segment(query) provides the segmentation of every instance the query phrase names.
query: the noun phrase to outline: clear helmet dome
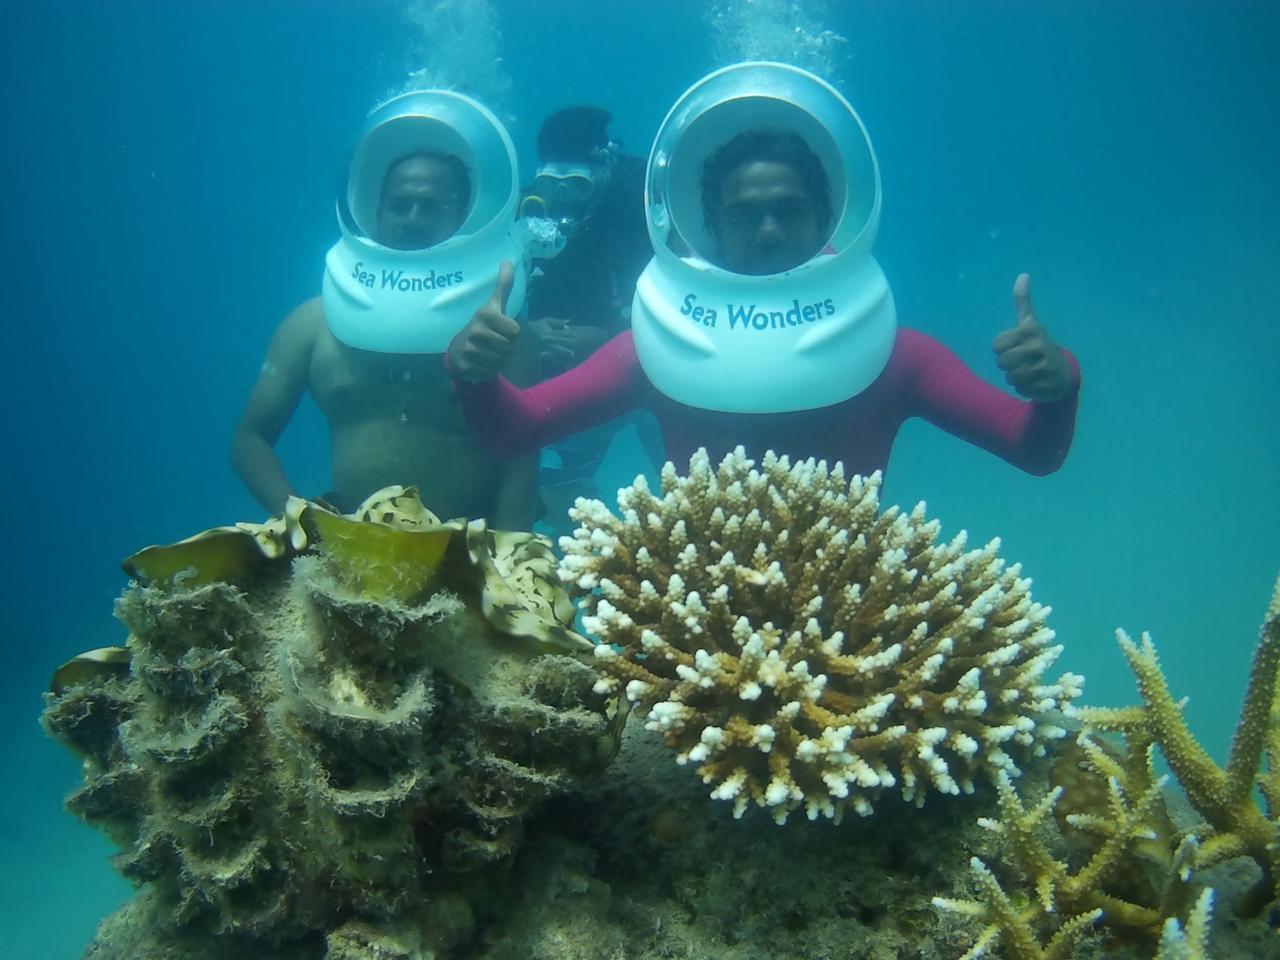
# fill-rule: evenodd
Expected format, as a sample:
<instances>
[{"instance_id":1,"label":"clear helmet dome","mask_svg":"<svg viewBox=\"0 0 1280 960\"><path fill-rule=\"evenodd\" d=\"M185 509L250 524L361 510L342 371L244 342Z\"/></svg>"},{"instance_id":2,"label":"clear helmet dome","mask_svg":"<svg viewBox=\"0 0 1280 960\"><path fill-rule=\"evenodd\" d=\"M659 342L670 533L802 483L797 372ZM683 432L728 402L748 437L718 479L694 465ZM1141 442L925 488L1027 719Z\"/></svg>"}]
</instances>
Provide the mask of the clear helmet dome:
<instances>
[{"instance_id":1,"label":"clear helmet dome","mask_svg":"<svg viewBox=\"0 0 1280 960\"><path fill-rule=\"evenodd\" d=\"M337 205L341 238L328 253L322 291L326 320L333 335L348 346L387 353L443 353L454 335L493 291L501 260L510 260L516 267L515 284L508 302L508 312L517 313L523 303L526 278L524 250L511 231L520 190L515 148L503 123L486 107L464 94L446 90L421 90L400 95L373 110L362 128ZM406 171L414 174L407 188L402 177ZM410 229L398 229L412 218Z\"/></svg>"},{"instance_id":2,"label":"clear helmet dome","mask_svg":"<svg viewBox=\"0 0 1280 960\"><path fill-rule=\"evenodd\" d=\"M704 200L704 176L713 157L740 135L774 131L795 135L815 157L829 187L829 217L815 250L788 270L800 270L826 256L851 250L869 251L878 229L881 203L881 185L878 165L866 129L849 103L830 85L802 69L779 63L753 62L730 66L708 76L686 92L669 113L654 142L646 179L646 201L651 239L656 253L701 259L708 269L738 272L724 265L723 245L714 232Z\"/></svg>"},{"instance_id":3,"label":"clear helmet dome","mask_svg":"<svg viewBox=\"0 0 1280 960\"><path fill-rule=\"evenodd\" d=\"M826 82L799 68L780 63L750 62L719 69L693 86L673 105L655 139L646 174L646 215L655 257L638 282L632 315L637 354L651 383L673 399L698 407L733 412L777 412L816 408L844 401L869 386L886 365L896 333L896 315L888 284L870 252L880 223L881 187L878 166L866 129L848 101ZM727 390L725 384L750 382L752 390Z\"/></svg>"},{"instance_id":4,"label":"clear helmet dome","mask_svg":"<svg viewBox=\"0 0 1280 960\"><path fill-rule=\"evenodd\" d=\"M452 164L466 173L468 200L460 222L448 238L431 246L478 235L496 227L506 228L512 218L520 192L514 147L504 125L481 103L454 91L427 90L405 93L376 108L367 119L350 162L345 193L339 197L339 214L345 230L372 243L378 243L379 212L388 175L399 161L412 156L453 158Z\"/></svg>"}]
</instances>

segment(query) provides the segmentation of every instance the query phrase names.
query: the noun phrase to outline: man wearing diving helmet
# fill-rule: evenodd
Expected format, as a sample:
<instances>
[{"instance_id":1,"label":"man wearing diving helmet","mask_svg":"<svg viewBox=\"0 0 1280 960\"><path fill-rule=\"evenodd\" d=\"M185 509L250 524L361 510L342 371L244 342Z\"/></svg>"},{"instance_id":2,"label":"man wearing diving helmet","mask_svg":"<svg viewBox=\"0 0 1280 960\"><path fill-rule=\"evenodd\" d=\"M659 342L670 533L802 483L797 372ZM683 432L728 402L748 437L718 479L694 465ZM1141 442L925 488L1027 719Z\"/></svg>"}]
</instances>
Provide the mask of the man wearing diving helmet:
<instances>
[{"instance_id":1,"label":"man wearing diving helmet","mask_svg":"<svg viewBox=\"0 0 1280 960\"><path fill-rule=\"evenodd\" d=\"M993 341L997 364L1025 402L988 385L936 339L898 325L889 285L870 253L881 211L878 167L861 123L841 95L809 73L780 64L742 64L718 72L691 88L672 110L658 135L649 167L649 219L656 255L638 285L630 332L617 336L578 368L523 392L496 375L511 349L512 322L489 302L453 340L448 357L468 419L489 449L512 455L642 405L657 414L670 457L679 463L703 446L715 460L741 443L752 457L767 451L843 462L848 473L885 469L894 438L905 420L919 416L1033 474L1052 472L1064 461L1074 430L1079 374L1073 358L1051 341L1032 310L1026 274L1013 285L1017 323Z\"/></svg>"},{"instance_id":2,"label":"man wearing diving helmet","mask_svg":"<svg viewBox=\"0 0 1280 960\"><path fill-rule=\"evenodd\" d=\"M442 517L485 518L502 529L526 529L531 525L536 492L536 462L497 460L477 447L460 412L441 354L453 326L433 301L447 295L466 297L471 278L490 287L497 260L512 253L507 247L492 247L486 276L485 249L473 257L462 246L462 233L483 233L484 225L467 226L487 201L478 196L478 150L436 118L442 111L456 110L482 124L492 117L461 96L436 97L421 94L389 103L371 116L368 131L353 159L348 194L338 203L343 237L327 257L323 294L297 307L276 329L236 430L230 452L231 464L255 498L270 512L280 512L294 488L274 447L305 393L310 393L327 420L331 442L332 491L325 495L344 511L354 510L366 496L390 484L417 485L426 506ZM493 201L492 218L510 220L517 189L512 173L509 202Z\"/></svg>"}]
</instances>

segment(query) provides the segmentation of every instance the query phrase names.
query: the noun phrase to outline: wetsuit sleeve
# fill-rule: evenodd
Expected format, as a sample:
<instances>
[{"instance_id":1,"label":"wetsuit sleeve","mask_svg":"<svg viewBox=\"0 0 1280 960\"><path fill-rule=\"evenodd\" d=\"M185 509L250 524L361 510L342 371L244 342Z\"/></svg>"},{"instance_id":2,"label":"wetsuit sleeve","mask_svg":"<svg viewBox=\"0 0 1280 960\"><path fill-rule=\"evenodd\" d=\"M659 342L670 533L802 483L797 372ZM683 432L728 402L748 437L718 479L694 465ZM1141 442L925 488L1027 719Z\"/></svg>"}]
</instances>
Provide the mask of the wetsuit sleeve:
<instances>
[{"instance_id":1,"label":"wetsuit sleeve","mask_svg":"<svg viewBox=\"0 0 1280 960\"><path fill-rule=\"evenodd\" d=\"M621 415L643 404L648 382L639 367L630 330L613 337L578 366L554 378L522 390L502 377L476 384L454 380L454 387L469 427L480 445L495 456L512 457L527 453Z\"/></svg>"},{"instance_id":2,"label":"wetsuit sleeve","mask_svg":"<svg viewBox=\"0 0 1280 960\"><path fill-rule=\"evenodd\" d=\"M1063 464L1073 439L1081 378L1077 359L1064 349L1074 379L1068 393L1057 401L1042 403L1019 399L982 380L943 344L917 331L901 330L911 371L908 415L921 417L952 434L983 448L1030 474L1043 475L1056 471Z\"/></svg>"}]
</instances>

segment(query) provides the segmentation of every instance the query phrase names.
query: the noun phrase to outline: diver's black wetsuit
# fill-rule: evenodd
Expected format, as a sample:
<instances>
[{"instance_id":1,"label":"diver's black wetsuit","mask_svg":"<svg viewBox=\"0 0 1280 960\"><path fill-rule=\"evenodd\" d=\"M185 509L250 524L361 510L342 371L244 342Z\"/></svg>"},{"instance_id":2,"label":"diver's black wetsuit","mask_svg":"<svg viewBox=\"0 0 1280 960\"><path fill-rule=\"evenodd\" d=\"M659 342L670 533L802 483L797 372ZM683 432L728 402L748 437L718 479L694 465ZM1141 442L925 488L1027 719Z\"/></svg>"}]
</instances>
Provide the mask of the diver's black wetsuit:
<instances>
[{"instance_id":1,"label":"diver's black wetsuit","mask_svg":"<svg viewBox=\"0 0 1280 960\"><path fill-rule=\"evenodd\" d=\"M564 250L552 259L534 261L542 273L531 280L525 305L529 319L553 318L569 320L574 327L602 328L601 343L630 328L630 315L636 282L652 256L644 209L644 160L624 155L618 158L608 192L568 241ZM548 506L556 501L596 495L593 479L620 422L614 421L570 438L563 438L552 447L559 460L559 467L543 466L540 517L548 510L563 525L564 510ZM651 460L658 457L662 442L654 424L642 421L636 425ZM572 526L560 530L552 524L553 530L566 534ZM577 356L574 363L587 359Z\"/></svg>"},{"instance_id":2,"label":"diver's black wetsuit","mask_svg":"<svg viewBox=\"0 0 1280 960\"><path fill-rule=\"evenodd\" d=\"M608 192L555 258L535 262L543 273L532 280L527 299L527 314L532 320L547 317L570 320L574 325L604 327L610 336L628 328L635 283L652 256L643 207L644 162L640 157L619 156Z\"/></svg>"}]
</instances>

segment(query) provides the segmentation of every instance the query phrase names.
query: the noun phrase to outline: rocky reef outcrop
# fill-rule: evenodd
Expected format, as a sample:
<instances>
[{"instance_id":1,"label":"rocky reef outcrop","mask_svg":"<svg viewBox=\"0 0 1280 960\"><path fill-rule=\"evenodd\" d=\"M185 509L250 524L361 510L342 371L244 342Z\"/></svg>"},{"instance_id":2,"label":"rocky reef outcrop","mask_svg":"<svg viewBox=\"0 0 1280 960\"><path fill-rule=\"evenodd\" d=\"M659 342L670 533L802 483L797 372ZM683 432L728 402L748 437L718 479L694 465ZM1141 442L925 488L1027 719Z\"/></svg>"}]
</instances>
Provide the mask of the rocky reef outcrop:
<instances>
[{"instance_id":1,"label":"rocky reef outcrop","mask_svg":"<svg viewBox=\"0 0 1280 960\"><path fill-rule=\"evenodd\" d=\"M117 868L144 889L149 924L180 938L233 938L245 948L281 949L325 937L345 945L389 924L416 950L470 938L487 891L520 847L529 812L601 769L616 743L605 699L592 692L593 676L571 649L589 644L555 619L539 637L506 632L523 576L532 577L550 549L539 540L460 526L447 530L434 575L377 589L378 556L364 539L372 526L397 549L418 550L423 531L397 525L394 512L374 519L343 518L341 532L358 538L333 551L324 546L339 535L333 515L312 526L301 513L311 551L290 550L237 583L222 569L217 577L165 576L131 585L117 603L117 614L129 631L127 673L118 669L120 657L50 696L44 719L47 730L84 757L85 783L67 800L70 811L107 831L120 846ZM507 598L483 600L486 565L507 565ZM519 608L530 619L542 616L535 604Z\"/></svg>"}]
</instances>

